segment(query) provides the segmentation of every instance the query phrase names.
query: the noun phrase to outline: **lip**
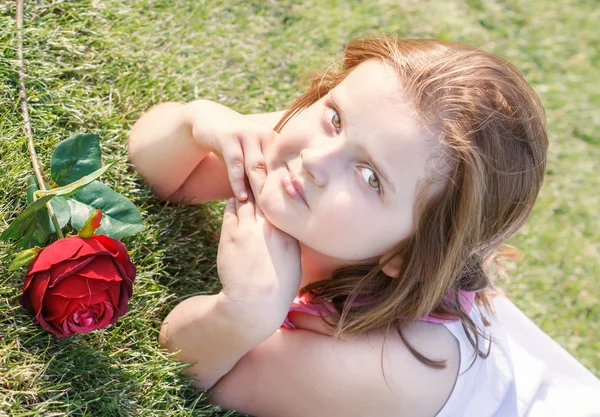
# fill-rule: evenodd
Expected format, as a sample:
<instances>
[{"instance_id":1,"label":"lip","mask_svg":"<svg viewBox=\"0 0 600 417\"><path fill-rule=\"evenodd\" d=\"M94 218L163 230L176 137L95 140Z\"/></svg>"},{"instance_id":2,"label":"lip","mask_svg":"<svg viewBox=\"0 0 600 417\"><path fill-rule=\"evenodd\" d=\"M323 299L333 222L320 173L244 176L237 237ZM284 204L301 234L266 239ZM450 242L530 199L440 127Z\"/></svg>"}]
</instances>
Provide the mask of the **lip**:
<instances>
[{"instance_id":1,"label":"lip","mask_svg":"<svg viewBox=\"0 0 600 417\"><path fill-rule=\"evenodd\" d=\"M308 205L304 188L302 184L286 165L287 171L287 175L284 175L282 180L284 188L288 195L293 198L304 203L308 208Z\"/></svg>"}]
</instances>

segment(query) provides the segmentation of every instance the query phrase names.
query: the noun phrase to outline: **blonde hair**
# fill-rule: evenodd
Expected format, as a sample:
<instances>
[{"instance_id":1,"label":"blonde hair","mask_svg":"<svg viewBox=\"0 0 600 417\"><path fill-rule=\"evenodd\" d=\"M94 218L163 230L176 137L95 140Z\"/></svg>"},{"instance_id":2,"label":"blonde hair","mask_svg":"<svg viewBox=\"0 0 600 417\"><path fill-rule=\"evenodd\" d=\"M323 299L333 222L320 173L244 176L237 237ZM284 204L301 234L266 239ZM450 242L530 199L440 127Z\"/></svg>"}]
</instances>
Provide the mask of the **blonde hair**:
<instances>
[{"instance_id":1,"label":"blonde hair","mask_svg":"<svg viewBox=\"0 0 600 417\"><path fill-rule=\"evenodd\" d=\"M476 291L478 302L485 302L484 291L494 289L493 283L484 270L484 263L504 241L521 227L530 213L543 181L548 142L546 132L544 110L536 94L513 65L496 55L465 45L429 39L409 40L382 37L355 39L346 46L340 68L314 74L308 90L294 102L275 128L278 132L292 116L316 102L342 81L357 65L368 60L378 60L394 68L424 129L430 132L441 144L446 165L443 189L427 199L422 189L415 207L414 232L398 243L389 259L398 255L402 260L399 276L394 279L382 273L382 265L360 265L336 270L331 279L313 283L300 290L312 294L314 303L332 302L335 311L324 310L326 323L334 329L334 338L362 333L372 329L395 326L402 340L420 361L434 368L445 368L445 361L430 360L411 346L402 334L402 326L428 315L441 317L454 316L460 318L477 355L487 357L479 348L479 338L488 338L462 307L459 299L460 291ZM370 300L356 305L355 300Z\"/></svg>"}]
</instances>

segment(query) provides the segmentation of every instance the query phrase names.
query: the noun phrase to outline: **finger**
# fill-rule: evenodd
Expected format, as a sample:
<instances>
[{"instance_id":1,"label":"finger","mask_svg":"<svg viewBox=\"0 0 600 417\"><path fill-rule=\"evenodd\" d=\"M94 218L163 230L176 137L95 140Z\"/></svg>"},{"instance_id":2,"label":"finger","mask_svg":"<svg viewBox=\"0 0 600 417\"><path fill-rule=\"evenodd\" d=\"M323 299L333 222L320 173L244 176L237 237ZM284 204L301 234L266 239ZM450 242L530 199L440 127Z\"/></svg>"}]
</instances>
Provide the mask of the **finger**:
<instances>
[{"instance_id":1,"label":"finger","mask_svg":"<svg viewBox=\"0 0 600 417\"><path fill-rule=\"evenodd\" d=\"M222 233L232 227L237 227L238 221L236 211L237 213L236 206L236 198L230 198L227 202L224 211L222 225L221 233Z\"/></svg>"},{"instance_id":2,"label":"finger","mask_svg":"<svg viewBox=\"0 0 600 417\"><path fill-rule=\"evenodd\" d=\"M254 203L254 209L255 217L258 218L260 218L259 217L264 219L264 215L260 207L256 201Z\"/></svg>"},{"instance_id":3,"label":"finger","mask_svg":"<svg viewBox=\"0 0 600 417\"><path fill-rule=\"evenodd\" d=\"M247 196L247 192L244 180L245 180L244 157L242 147L237 137L233 137L226 141L227 145L220 149L223 159L226 165L231 186L235 196L241 200L246 200Z\"/></svg>"},{"instance_id":4,"label":"finger","mask_svg":"<svg viewBox=\"0 0 600 417\"><path fill-rule=\"evenodd\" d=\"M236 199L236 210L237 214L238 222L241 223L247 220L255 220L255 215L254 200L252 194L249 194L247 200L243 201Z\"/></svg>"},{"instance_id":5,"label":"finger","mask_svg":"<svg viewBox=\"0 0 600 417\"><path fill-rule=\"evenodd\" d=\"M243 139L243 147L245 171L253 194L256 196L260 195L264 186L267 174L266 162L264 156L262 142L263 144L262 134L258 138L254 137Z\"/></svg>"}]
</instances>

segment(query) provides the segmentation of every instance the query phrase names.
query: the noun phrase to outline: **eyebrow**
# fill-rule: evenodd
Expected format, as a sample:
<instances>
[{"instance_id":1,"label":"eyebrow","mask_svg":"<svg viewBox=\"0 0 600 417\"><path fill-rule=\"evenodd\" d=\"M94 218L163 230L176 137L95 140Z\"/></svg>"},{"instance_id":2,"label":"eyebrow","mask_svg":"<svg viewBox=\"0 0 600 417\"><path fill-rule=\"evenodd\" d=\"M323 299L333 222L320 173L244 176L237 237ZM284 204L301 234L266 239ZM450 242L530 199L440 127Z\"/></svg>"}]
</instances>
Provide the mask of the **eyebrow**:
<instances>
[{"instance_id":1,"label":"eyebrow","mask_svg":"<svg viewBox=\"0 0 600 417\"><path fill-rule=\"evenodd\" d=\"M377 172L383 179L387 184L394 194L397 193L393 184L389 179L390 177L376 164L368 151L364 146L359 144L358 147L360 151L366 155L368 160L371 165L373 165ZM337 109L340 114L342 126L346 126L345 114L334 98L332 90L331 92L330 90L329 95L332 102Z\"/></svg>"}]
</instances>

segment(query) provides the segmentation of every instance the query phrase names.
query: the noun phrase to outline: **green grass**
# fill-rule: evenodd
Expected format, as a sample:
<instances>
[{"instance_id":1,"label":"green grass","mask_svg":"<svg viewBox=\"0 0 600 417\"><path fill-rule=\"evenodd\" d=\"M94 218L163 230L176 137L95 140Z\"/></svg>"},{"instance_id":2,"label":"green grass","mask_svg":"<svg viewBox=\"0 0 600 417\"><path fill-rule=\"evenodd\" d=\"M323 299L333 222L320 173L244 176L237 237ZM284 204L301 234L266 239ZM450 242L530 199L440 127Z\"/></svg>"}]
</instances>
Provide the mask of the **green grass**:
<instances>
[{"instance_id":1,"label":"green grass","mask_svg":"<svg viewBox=\"0 0 600 417\"><path fill-rule=\"evenodd\" d=\"M161 0L55 1L26 1L25 57L28 93L38 152L47 168L52 149L61 140L77 132L92 132L101 135L104 162L118 161L103 179L140 206L147 231L126 240L139 271L129 312L115 327L59 341L31 324L31 318L17 302L23 281L22 271L8 272L7 264L15 247L0 242L0 415L23 416L221 416L188 387L188 381L178 373L181 367L157 349L157 326L175 304L188 295L216 292L219 284L214 270L220 218L218 203L197 207L170 207L152 198L149 192L129 170L125 145L130 126L150 105L169 100L189 101L199 97L218 101L243 113L282 110L299 92L298 77L305 72L326 66L340 56L344 43L354 36L380 31L396 33L403 37L433 37L470 43L507 57L523 71L546 106L551 144L546 183L528 224L509 242L521 249L524 259L507 267L508 276L500 282L513 301L538 325L600 377L600 309L598 301L600 282L600 180L596 173L600 156L600 90L597 70L600 66L597 1L496 0L364 1L343 2L330 0L249 2ZM0 231L25 207L24 189L30 170L16 92L14 1L0 4Z\"/></svg>"}]
</instances>

